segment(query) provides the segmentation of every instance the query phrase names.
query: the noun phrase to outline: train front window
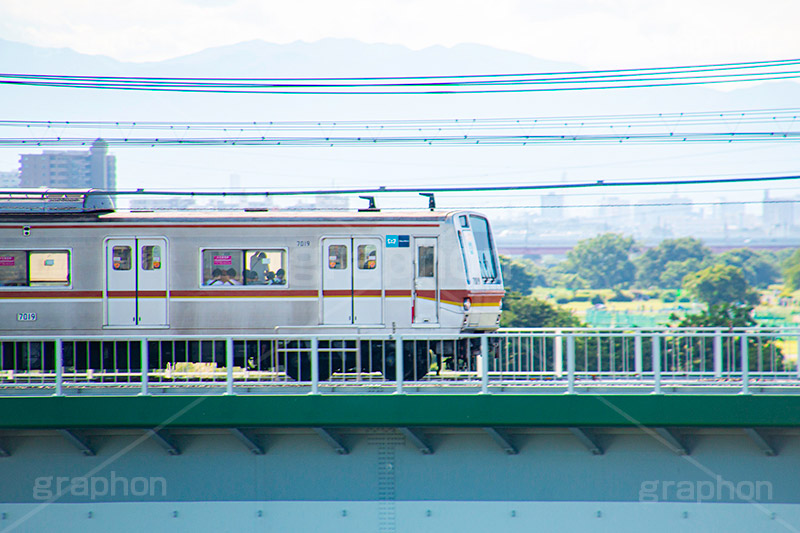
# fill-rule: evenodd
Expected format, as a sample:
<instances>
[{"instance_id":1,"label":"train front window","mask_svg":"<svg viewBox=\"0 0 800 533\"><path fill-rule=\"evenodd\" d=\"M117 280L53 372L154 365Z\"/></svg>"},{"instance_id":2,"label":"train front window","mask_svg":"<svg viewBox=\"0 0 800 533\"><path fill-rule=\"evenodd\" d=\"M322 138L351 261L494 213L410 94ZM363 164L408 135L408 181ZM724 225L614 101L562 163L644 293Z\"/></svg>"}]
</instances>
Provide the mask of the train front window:
<instances>
[{"instance_id":1,"label":"train front window","mask_svg":"<svg viewBox=\"0 0 800 533\"><path fill-rule=\"evenodd\" d=\"M485 218L474 215L470 215L470 222L477 249L479 266L480 264L481 277L484 283L499 283L498 270L495 257L495 252L489 229L488 221Z\"/></svg>"}]
</instances>

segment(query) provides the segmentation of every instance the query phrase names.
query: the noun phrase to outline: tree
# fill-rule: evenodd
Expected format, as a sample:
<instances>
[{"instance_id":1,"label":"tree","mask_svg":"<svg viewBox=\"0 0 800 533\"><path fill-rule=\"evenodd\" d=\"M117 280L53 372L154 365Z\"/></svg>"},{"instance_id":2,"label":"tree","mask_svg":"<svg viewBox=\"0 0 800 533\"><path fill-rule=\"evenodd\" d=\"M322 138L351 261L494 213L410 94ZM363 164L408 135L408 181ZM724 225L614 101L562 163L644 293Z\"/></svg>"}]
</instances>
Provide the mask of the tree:
<instances>
[{"instance_id":1,"label":"tree","mask_svg":"<svg viewBox=\"0 0 800 533\"><path fill-rule=\"evenodd\" d=\"M717 264L706 268L693 274L688 275L684 278L683 287L694 296L707 304L710 308L715 305L724 304L754 305L758 303L758 295L748 285L741 270L733 266Z\"/></svg>"},{"instance_id":2,"label":"tree","mask_svg":"<svg viewBox=\"0 0 800 533\"><path fill-rule=\"evenodd\" d=\"M568 252L564 267L565 273L574 274L587 283L590 288L598 289L605 288L626 288L635 280L635 267L629 256L635 249L635 241L631 238L619 234L607 233L593 238L579 241L575 247Z\"/></svg>"},{"instance_id":3,"label":"tree","mask_svg":"<svg viewBox=\"0 0 800 533\"><path fill-rule=\"evenodd\" d=\"M785 289L790 292L800 289L800 249L797 249L787 258L782 262L782 270Z\"/></svg>"},{"instance_id":4,"label":"tree","mask_svg":"<svg viewBox=\"0 0 800 533\"><path fill-rule=\"evenodd\" d=\"M771 254L765 253L761 253L745 248L739 248L722 253L714 258L715 263L739 267L742 271L748 284L755 287L764 288L777 281L780 275L776 258Z\"/></svg>"},{"instance_id":5,"label":"tree","mask_svg":"<svg viewBox=\"0 0 800 533\"><path fill-rule=\"evenodd\" d=\"M506 294L503 300L503 309L501 317L501 327L529 328L534 327L577 327L581 326L580 320L570 312L559 308L545 301L530 296L526 296L513 291Z\"/></svg>"},{"instance_id":6,"label":"tree","mask_svg":"<svg viewBox=\"0 0 800 533\"><path fill-rule=\"evenodd\" d=\"M525 259L520 259L514 260L508 257L500 255L500 262L502 270L504 286L508 289L526 294L535 286L547 286L547 281L541 269L532 261Z\"/></svg>"},{"instance_id":7,"label":"tree","mask_svg":"<svg viewBox=\"0 0 800 533\"><path fill-rule=\"evenodd\" d=\"M687 237L675 239L665 239L656 247L649 249L635 261L637 272L636 276L637 284L642 287L679 288L685 276L702 268L702 264L710 257L711 251L698 239Z\"/></svg>"}]
</instances>

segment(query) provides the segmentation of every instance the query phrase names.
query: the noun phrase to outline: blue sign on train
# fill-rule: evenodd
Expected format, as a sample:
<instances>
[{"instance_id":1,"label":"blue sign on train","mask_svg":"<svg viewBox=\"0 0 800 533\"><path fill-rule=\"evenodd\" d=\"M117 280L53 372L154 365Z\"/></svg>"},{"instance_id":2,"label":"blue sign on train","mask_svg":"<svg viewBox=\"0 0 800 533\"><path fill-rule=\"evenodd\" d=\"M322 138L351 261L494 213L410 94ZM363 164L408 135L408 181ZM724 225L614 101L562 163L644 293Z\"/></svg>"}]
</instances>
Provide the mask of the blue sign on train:
<instances>
[{"instance_id":1,"label":"blue sign on train","mask_svg":"<svg viewBox=\"0 0 800 533\"><path fill-rule=\"evenodd\" d=\"M406 247L410 247L410 235L386 235L386 248Z\"/></svg>"}]
</instances>

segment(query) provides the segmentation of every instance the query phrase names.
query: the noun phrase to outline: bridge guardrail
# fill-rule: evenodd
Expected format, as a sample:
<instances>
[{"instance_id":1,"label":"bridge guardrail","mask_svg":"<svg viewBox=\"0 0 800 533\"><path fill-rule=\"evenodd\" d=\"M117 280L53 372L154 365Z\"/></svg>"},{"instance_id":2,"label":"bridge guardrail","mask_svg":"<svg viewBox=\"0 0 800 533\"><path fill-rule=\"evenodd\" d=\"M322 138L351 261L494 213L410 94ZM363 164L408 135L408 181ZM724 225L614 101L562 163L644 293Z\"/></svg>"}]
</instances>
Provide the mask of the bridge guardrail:
<instances>
[{"instance_id":1,"label":"bridge guardrail","mask_svg":"<svg viewBox=\"0 0 800 533\"><path fill-rule=\"evenodd\" d=\"M797 359L800 328L756 328L736 329L706 328L614 329L567 328L553 329L500 330L492 333L451 336L423 335L302 335L102 336L0 336L0 394L148 394L203 389L219 390L228 394L250 393L413 392L550 392L583 393L607 389L645 393L678 392L687 388L746 393L777 389L800 393Z\"/></svg>"}]
</instances>

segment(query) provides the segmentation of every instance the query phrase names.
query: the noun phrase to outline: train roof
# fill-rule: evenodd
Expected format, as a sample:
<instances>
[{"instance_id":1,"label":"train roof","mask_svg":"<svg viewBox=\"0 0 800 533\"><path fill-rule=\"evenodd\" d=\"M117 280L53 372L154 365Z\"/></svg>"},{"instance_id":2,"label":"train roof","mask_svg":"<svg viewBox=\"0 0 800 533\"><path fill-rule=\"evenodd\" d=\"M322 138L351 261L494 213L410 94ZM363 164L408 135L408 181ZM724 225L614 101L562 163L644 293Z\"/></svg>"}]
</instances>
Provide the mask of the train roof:
<instances>
[{"instance_id":1,"label":"train roof","mask_svg":"<svg viewBox=\"0 0 800 533\"><path fill-rule=\"evenodd\" d=\"M193 223L212 222L218 224L233 224L249 222L266 224L286 222L297 223L331 223L408 222L443 222L456 213L463 213L463 210L423 211L425 210L409 211L392 210L388 211L335 211L283 210L196 210L192 209L168 211L156 210L138 210L83 213L45 212L8 212L0 208L0 222L26 222L104 223Z\"/></svg>"}]
</instances>

